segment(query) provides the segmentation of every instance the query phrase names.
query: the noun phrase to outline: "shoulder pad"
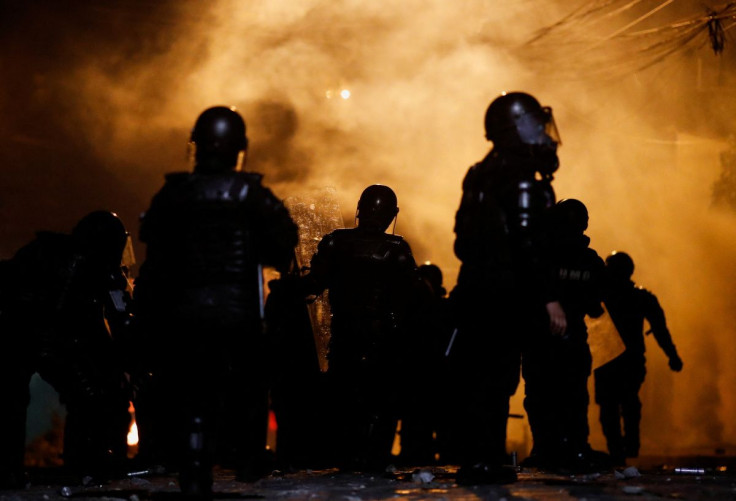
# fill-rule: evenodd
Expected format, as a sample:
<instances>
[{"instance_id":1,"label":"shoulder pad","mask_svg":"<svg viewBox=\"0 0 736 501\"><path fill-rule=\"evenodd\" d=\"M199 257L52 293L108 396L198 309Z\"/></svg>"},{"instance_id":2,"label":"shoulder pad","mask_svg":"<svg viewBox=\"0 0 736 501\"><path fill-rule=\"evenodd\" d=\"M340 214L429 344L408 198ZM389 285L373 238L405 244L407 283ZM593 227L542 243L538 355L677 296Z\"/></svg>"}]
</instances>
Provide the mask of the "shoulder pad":
<instances>
[{"instance_id":1,"label":"shoulder pad","mask_svg":"<svg viewBox=\"0 0 736 501\"><path fill-rule=\"evenodd\" d=\"M337 229L328 234L324 235L323 240L325 239L334 240L344 238L352 234L351 229L344 228L340 229Z\"/></svg>"},{"instance_id":2,"label":"shoulder pad","mask_svg":"<svg viewBox=\"0 0 736 501\"><path fill-rule=\"evenodd\" d=\"M470 167L467 172L464 179L464 184L479 174L479 172L483 166L483 162L478 162Z\"/></svg>"},{"instance_id":3,"label":"shoulder pad","mask_svg":"<svg viewBox=\"0 0 736 501\"><path fill-rule=\"evenodd\" d=\"M399 235L391 234L386 234L387 238L387 241L389 241L393 243L400 243L404 241L403 237Z\"/></svg>"},{"instance_id":4,"label":"shoulder pad","mask_svg":"<svg viewBox=\"0 0 736 501\"><path fill-rule=\"evenodd\" d=\"M49 231L40 231L36 233L36 243L42 245L55 245L60 246L71 245L72 239L70 235L64 233Z\"/></svg>"},{"instance_id":5,"label":"shoulder pad","mask_svg":"<svg viewBox=\"0 0 736 501\"><path fill-rule=\"evenodd\" d=\"M332 248L336 245L336 241L343 239L349 230L345 229L337 229L323 236L318 244L318 249Z\"/></svg>"}]
</instances>

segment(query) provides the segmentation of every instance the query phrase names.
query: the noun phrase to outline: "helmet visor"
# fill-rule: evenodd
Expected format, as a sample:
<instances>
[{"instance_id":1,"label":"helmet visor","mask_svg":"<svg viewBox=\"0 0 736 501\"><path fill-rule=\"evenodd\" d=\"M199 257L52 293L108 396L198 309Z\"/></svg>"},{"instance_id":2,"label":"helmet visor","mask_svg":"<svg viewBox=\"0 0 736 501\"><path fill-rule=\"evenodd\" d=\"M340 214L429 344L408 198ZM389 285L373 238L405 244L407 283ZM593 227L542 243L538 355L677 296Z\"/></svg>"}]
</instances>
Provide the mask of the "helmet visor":
<instances>
[{"instance_id":1,"label":"helmet visor","mask_svg":"<svg viewBox=\"0 0 736 501\"><path fill-rule=\"evenodd\" d=\"M557 146L562 144L558 130L553 116L551 107L543 107L537 111L528 112L521 115L516 118L516 125L519 136L523 143L531 145L545 145L552 146L552 143Z\"/></svg>"}]
</instances>

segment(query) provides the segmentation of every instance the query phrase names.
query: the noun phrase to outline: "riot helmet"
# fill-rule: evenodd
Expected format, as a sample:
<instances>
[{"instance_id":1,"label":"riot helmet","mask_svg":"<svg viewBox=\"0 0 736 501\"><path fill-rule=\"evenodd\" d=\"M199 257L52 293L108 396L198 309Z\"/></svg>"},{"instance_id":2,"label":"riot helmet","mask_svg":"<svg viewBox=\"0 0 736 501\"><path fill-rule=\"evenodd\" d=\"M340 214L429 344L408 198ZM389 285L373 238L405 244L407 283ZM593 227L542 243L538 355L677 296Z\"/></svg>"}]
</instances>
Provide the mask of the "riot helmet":
<instances>
[{"instance_id":1,"label":"riot helmet","mask_svg":"<svg viewBox=\"0 0 736 501\"><path fill-rule=\"evenodd\" d=\"M385 231L397 215L399 211L397 203L397 198L392 189L387 186L375 184L366 188L362 193L357 206L356 219L358 219L358 226L365 227L374 227L379 229Z\"/></svg>"},{"instance_id":2,"label":"riot helmet","mask_svg":"<svg viewBox=\"0 0 736 501\"><path fill-rule=\"evenodd\" d=\"M247 149L248 141L246 134L246 125L242 117L234 108L222 106L214 106L201 113L197 120L191 133L190 144L193 150L195 163L195 172L224 172L232 170L239 170L243 152Z\"/></svg>"},{"instance_id":3,"label":"riot helmet","mask_svg":"<svg viewBox=\"0 0 736 501\"><path fill-rule=\"evenodd\" d=\"M570 198L561 200L552 208L552 217L555 230L561 233L568 234L583 234L588 227L589 217L587 208L580 200Z\"/></svg>"},{"instance_id":4,"label":"riot helmet","mask_svg":"<svg viewBox=\"0 0 736 501\"><path fill-rule=\"evenodd\" d=\"M86 215L76 224L72 231L72 236L74 240L76 249L86 258L94 262L113 267L121 265L124 251L129 244L129 234L121 220L116 213L103 210L97 210Z\"/></svg>"},{"instance_id":5,"label":"riot helmet","mask_svg":"<svg viewBox=\"0 0 736 501\"><path fill-rule=\"evenodd\" d=\"M634 263L632 258L627 253L618 251L614 251L605 259L606 267L606 274L609 279L615 282L628 282L633 274L634 270Z\"/></svg>"},{"instance_id":6,"label":"riot helmet","mask_svg":"<svg viewBox=\"0 0 736 501\"><path fill-rule=\"evenodd\" d=\"M418 272L421 279L429 285L435 295L444 297L446 293L446 289L442 286L443 282L443 275L441 270L437 265L427 262L418 267Z\"/></svg>"},{"instance_id":7,"label":"riot helmet","mask_svg":"<svg viewBox=\"0 0 736 501\"><path fill-rule=\"evenodd\" d=\"M494 149L503 150L532 155L540 159L540 165L539 172L543 175L550 175L555 172L558 166L556 151L561 142L554 119L551 107L542 106L536 98L529 94L522 92L511 92L503 94L492 101L485 114L485 124L486 138L494 143Z\"/></svg>"}]
</instances>

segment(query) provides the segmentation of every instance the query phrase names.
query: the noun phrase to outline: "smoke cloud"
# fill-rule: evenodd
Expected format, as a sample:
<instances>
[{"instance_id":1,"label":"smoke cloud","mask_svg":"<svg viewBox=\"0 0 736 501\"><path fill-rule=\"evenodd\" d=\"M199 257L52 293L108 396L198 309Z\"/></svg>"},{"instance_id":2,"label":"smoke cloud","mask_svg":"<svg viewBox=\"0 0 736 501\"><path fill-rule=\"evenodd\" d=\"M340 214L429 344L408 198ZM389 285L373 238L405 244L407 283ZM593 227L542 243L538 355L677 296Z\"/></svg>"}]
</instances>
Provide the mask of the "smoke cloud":
<instances>
[{"instance_id":1,"label":"smoke cloud","mask_svg":"<svg viewBox=\"0 0 736 501\"><path fill-rule=\"evenodd\" d=\"M39 229L68 231L84 213L104 206L118 212L135 236L138 217L163 182L163 173L189 169L185 145L194 119L207 106L237 105L246 119L251 143L247 169L265 173L265 182L282 198L329 186L335 187L349 226L361 191L371 183L387 184L396 190L401 210L396 231L407 238L419 262L430 260L441 266L450 289L460 266L452 252L454 216L466 170L491 148L484 138L483 115L489 102L503 91L524 90L553 108L563 141L555 184L559 198L579 198L589 206L592 246L604 257L615 249L629 252L636 262L635 280L659 296L685 365L684 372L672 375L659 348L648 338L649 373L643 391L642 454L705 452L736 446L736 400L734 393L736 347L734 301L736 230L733 214L711 207L711 187L721 171L719 156L732 132L734 52L727 41L723 55L714 55L706 32L679 25L706 13L700 2L598 0L571 5L567 1L417 0L382 2L299 0L197 2L124 0L61 4L51 0L7 1L0 8L0 41L6 49L0 57L4 77L0 84L0 224L0 257L7 258ZM594 405L590 406L594 446L603 448ZM514 412L523 412L516 397Z\"/></svg>"}]
</instances>

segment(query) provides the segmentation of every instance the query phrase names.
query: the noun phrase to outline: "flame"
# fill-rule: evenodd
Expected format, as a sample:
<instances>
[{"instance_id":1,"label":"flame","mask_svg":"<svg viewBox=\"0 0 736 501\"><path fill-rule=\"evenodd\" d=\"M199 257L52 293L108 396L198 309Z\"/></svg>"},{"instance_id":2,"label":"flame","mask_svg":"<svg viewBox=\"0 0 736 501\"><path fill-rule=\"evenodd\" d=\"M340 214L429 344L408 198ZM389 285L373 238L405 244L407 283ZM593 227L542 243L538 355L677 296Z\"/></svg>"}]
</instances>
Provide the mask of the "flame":
<instances>
[{"instance_id":1,"label":"flame","mask_svg":"<svg viewBox=\"0 0 736 501\"><path fill-rule=\"evenodd\" d=\"M276 432L278 428L278 426L276 416L273 410L269 410L268 423L268 430L272 432Z\"/></svg>"},{"instance_id":2,"label":"flame","mask_svg":"<svg viewBox=\"0 0 736 501\"><path fill-rule=\"evenodd\" d=\"M135 418L135 410L133 405L131 401L128 410L131 416L131 422L129 430L127 436L127 446L137 446L139 441L137 424Z\"/></svg>"},{"instance_id":3,"label":"flame","mask_svg":"<svg viewBox=\"0 0 736 501\"><path fill-rule=\"evenodd\" d=\"M127 442L128 446L137 446L139 438L138 437L138 431L136 422L132 421L129 431L127 435Z\"/></svg>"}]
</instances>

